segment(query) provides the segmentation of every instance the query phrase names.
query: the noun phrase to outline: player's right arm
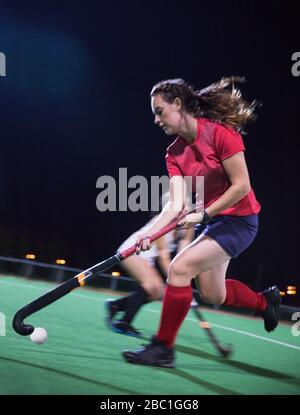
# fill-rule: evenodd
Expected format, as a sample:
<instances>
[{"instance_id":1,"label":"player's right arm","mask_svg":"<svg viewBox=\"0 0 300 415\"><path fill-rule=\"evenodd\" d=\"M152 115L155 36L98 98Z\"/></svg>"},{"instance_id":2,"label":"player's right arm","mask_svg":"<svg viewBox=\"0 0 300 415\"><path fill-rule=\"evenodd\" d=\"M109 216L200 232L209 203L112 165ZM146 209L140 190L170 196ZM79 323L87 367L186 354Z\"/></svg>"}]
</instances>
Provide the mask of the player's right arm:
<instances>
[{"instance_id":1,"label":"player's right arm","mask_svg":"<svg viewBox=\"0 0 300 415\"><path fill-rule=\"evenodd\" d=\"M151 245L148 237L155 233L165 226L166 226L173 221L178 218L179 214L182 212L185 207L187 196L187 187L183 176L177 176L171 177L170 182L170 193L169 200L156 220L146 234L142 234L137 238L136 245L137 246L136 253L139 254L141 250L145 250L150 249Z\"/></svg>"}]
</instances>

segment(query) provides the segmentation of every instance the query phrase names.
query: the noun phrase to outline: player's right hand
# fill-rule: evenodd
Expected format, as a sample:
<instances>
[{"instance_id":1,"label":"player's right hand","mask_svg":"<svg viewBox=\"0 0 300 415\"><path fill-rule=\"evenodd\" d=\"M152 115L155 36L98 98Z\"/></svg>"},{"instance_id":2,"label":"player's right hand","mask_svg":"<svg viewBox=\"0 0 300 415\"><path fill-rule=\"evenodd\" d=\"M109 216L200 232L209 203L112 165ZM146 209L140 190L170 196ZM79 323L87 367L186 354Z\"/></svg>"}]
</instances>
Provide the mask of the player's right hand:
<instances>
[{"instance_id":1,"label":"player's right hand","mask_svg":"<svg viewBox=\"0 0 300 415\"><path fill-rule=\"evenodd\" d=\"M135 243L136 249L135 253L138 255L139 255L141 251L145 251L150 249L151 247L150 237L149 235L141 234L143 235L139 235Z\"/></svg>"}]
</instances>

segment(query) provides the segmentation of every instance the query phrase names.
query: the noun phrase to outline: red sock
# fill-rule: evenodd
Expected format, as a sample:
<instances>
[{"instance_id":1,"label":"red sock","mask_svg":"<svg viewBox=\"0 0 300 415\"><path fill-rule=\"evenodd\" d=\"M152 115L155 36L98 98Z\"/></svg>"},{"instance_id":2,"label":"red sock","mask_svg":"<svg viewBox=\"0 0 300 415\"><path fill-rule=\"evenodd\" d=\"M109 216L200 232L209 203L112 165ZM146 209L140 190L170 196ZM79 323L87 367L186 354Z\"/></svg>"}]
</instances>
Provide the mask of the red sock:
<instances>
[{"instance_id":1,"label":"red sock","mask_svg":"<svg viewBox=\"0 0 300 415\"><path fill-rule=\"evenodd\" d=\"M173 347L176 335L183 321L189 310L192 299L192 287L191 285L184 287L176 287L168 285L167 284L165 292L161 317L159 330L156 336L157 339L162 341L167 347Z\"/></svg>"},{"instance_id":2,"label":"red sock","mask_svg":"<svg viewBox=\"0 0 300 415\"><path fill-rule=\"evenodd\" d=\"M227 279L225 282L226 286L226 298L223 305L228 305L236 307L243 307L251 309L260 312L264 311L267 306L267 302L265 296L261 293L257 293L252 290L247 286L240 281L231 279Z\"/></svg>"}]
</instances>

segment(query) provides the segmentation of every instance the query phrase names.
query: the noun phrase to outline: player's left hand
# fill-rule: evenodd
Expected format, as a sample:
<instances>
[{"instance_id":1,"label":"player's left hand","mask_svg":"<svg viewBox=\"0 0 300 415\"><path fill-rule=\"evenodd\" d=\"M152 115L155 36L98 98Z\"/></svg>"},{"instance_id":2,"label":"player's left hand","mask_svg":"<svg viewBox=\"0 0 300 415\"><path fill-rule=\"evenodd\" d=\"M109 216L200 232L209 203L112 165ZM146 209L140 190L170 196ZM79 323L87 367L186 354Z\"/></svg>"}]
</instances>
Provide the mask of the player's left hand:
<instances>
[{"instance_id":1,"label":"player's left hand","mask_svg":"<svg viewBox=\"0 0 300 415\"><path fill-rule=\"evenodd\" d=\"M188 229L195 226L197 224L201 222L203 218L203 214L200 212L196 212L198 213L191 213L186 216L181 220L178 223L178 228L181 229Z\"/></svg>"}]
</instances>

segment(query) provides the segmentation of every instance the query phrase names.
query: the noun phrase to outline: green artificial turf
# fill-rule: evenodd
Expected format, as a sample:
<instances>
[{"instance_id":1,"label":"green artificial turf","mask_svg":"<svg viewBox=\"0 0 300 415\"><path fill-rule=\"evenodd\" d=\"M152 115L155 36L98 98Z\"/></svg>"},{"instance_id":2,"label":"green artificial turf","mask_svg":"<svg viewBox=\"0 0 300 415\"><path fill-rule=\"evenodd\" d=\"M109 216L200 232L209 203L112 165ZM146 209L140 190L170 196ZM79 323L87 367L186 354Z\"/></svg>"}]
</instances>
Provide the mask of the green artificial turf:
<instances>
[{"instance_id":1,"label":"green artificial turf","mask_svg":"<svg viewBox=\"0 0 300 415\"><path fill-rule=\"evenodd\" d=\"M30 317L25 321L39 327L47 328L49 339L44 345L33 344L28 337L23 337L14 332L11 326L12 318L17 310L56 286L46 282L3 276L0 280L0 310L6 317L6 336L0 336L0 395L20 394L29 395L33 394L124 395L144 394L149 395L170 394L174 395L191 394L199 395L300 394L300 337L293 336L288 325L280 324L277 330L270 334L264 332L262 320L232 314L203 311L221 342L233 344L235 351L231 359L224 359L218 355L204 330L200 328L195 316L190 312L179 332L176 345L177 369L166 369L128 364L121 356L121 351L125 349L133 349L146 342L155 331L159 322L161 303L148 303L138 315L134 324L143 334L143 339L130 337L112 332L106 327L104 301L109 295L100 291L83 288L78 289Z\"/></svg>"}]
</instances>

